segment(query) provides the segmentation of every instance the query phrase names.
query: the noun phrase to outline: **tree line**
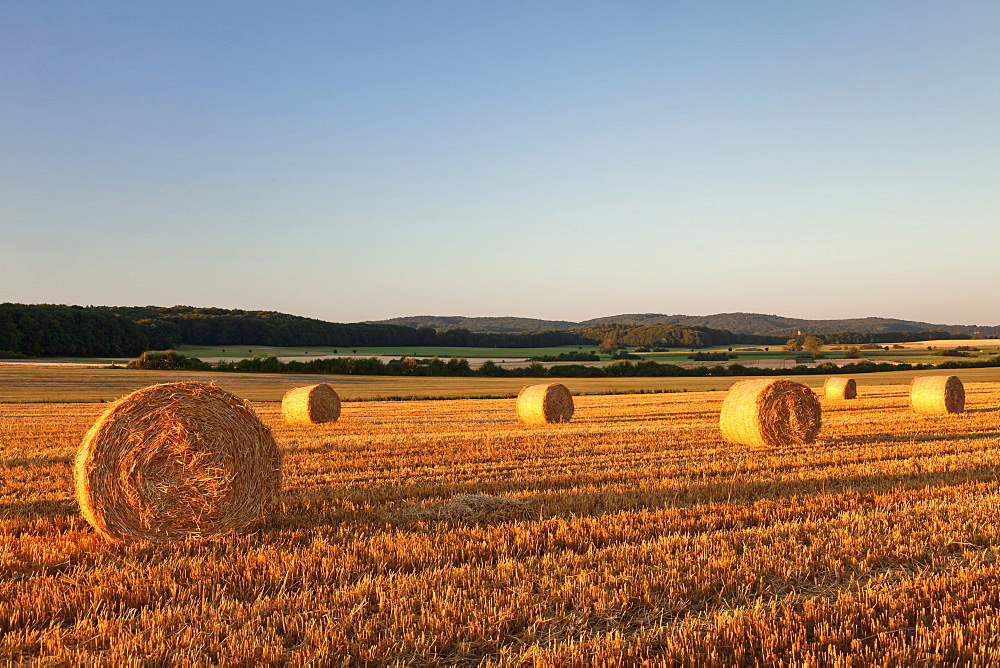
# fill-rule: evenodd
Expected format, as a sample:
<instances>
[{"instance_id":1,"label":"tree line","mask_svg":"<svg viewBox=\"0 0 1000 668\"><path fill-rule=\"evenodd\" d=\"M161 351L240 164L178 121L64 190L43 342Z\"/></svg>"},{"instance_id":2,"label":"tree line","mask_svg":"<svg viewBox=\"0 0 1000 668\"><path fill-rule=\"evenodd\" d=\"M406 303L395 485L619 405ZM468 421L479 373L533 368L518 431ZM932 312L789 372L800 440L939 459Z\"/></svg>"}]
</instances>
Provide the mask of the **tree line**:
<instances>
[{"instance_id":1,"label":"tree line","mask_svg":"<svg viewBox=\"0 0 1000 668\"><path fill-rule=\"evenodd\" d=\"M247 344L288 347L311 346L346 347L432 346L449 347L534 348L570 345L593 345L601 342L610 331L620 338L622 345L637 345L645 341L667 346L696 348L714 344L760 342L760 337L704 328L691 329L674 326L630 327L617 325L568 330L507 333L497 332L474 332L461 328L438 331L429 327L414 328L400 325L364 323L335 323L270 311L250 311L182 306L166 307L128 307L4 304L0 305L0 351L29 356L103 356L136 355L148 350L167 350L183 345L221 346Z\"/></svg>"},{"instance_id":2,"label":"tree line","mask_svg":"<svg viewBox=\"0 0 1000 668\"><path fill-rule=\"evenodd\" d=\"M251 311L183 306L165 307L128 307L4 304L0 304L0 354L33 356L133 356L149 350L168 350L184 344L211 346L250 344L271 346L370 347L410 346L526 348L600 344L613 350L620 346L648 346L698 348L715 345L746 344L778 345L785 342L785 337L739 334L725 330L664 324L641 325L605 324L568 330L523 332L474 332L461 328L439 331L429 327L414 328L401 325L368 323L335 323L271 311ZM944 331L873 333L847 332L821 335L823 342L856 344L921 340L925 338L968 338L968 334L950 334Z\"/></svg>"},{"instance_id":3,"label":"tree line","mask_svg":"<svg viewBox=\"0 0 1000 668\"><path fill-rule=\"evenodd\" d=\"M839 366L831 361L812 367L798 365L789 369L775 369L743 366L739 364L687 367L647 360L637 362L619 360L603 367L574 364L547 367L536 361L526 367L503 367L490 360L474 370L464 358L441 359L437 357L422 359L407 357L384 362L375 357L348 357L284 362L274 356L248 358L237 361L222 361L214 365L170 351L145 354L128 364L128 368L167 370L196 370L247 373L327 374L332 375L539 377L677 377L819 375L834 373L866 373L880 371L977 368L1000 366L1000 356L974 361L948 361L941 364L900 364L880 363L864 360Z\"/></svg>"},{"instance_id":4,"label":"tree line","mask_svg":"<svg viewBox=\"0 0 1000 668\"><path fill-rule=\"evenodd\" d=\"M140 325L134 321L100 309L58 305L30 305L3 303L0 307L0 353L10 353L14 356L121 356L138 354L149 347L149 341Z\"/></svg>"},{"instance_id":5,"label":"tree line","mask_svg":"<svg viewBox=\"0 0 1000 668\"><path fill-rule=\"evenodd\" d=\"M974 335L967 332L951 332L940 330L928 330L917 332L904 332L900 331L888 332L843 332L828 334L821 334L815 335L826 344L854 344L911 342L943 339L966 340L973 338L996 338L996 334L986 335Z\"/></svg>"},{"instance_id":6,"label":"tree line","mask_svg":"<svg viewBox=\"0 0 1000 668\"><path fill-rule=\"evenodd\" d=\"M82 356L133 356L149 350L169 350L183 344L213 346L248 344L289 347L308 346L349 347L429 346L450 347L518 347L531 348L594 343L579 334L556 331L516 333L475 333L460 328L439 332L431 328L416 329L399 325L359 323L335 323L275 312L185 307L124 307L4 304L0 305L0 353L13 357Z\"/></svg>"},{"instance_id":7,"label":"tree line","mask_svg":"<svg viewBox=\"0 0 1000 668\"><path fill-rule=\"evenodd\" d=\"M591 340L605 342L610 341L617 345L630 346L697 348L716 345L745 344L777 345L785 342L787 337L783 337L747 334L737 334L729 331L702 327L686 327L668 324L632 325L609 323L572 330Z\"/></svg>"}]
</instances>

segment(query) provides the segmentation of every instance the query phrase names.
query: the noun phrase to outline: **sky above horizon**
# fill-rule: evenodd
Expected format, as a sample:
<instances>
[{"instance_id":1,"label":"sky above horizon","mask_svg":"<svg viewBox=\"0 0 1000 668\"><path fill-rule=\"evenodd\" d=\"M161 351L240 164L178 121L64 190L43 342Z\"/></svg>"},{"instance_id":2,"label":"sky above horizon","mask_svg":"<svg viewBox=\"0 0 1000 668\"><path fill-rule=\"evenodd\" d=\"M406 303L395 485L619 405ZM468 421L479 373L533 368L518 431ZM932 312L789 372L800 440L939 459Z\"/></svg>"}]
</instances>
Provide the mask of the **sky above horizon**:
<instances>
[{"instance_id":1,"label":"sky above horizon","mask_svg":"<svg viewBox=\"0 0 1000 668\"><path fill-rule=\"evenodd\" d=\"M517 316L576 321L622 313L705 314L742 311L808 318L890 317L951 324L1000 325L1000 214L1000 2L504 2L328 2L88 3L14 0L0 3L0 301L108 305L186 305L271 310L343 322L413 315Z\"/></svg>"}]
</instances>

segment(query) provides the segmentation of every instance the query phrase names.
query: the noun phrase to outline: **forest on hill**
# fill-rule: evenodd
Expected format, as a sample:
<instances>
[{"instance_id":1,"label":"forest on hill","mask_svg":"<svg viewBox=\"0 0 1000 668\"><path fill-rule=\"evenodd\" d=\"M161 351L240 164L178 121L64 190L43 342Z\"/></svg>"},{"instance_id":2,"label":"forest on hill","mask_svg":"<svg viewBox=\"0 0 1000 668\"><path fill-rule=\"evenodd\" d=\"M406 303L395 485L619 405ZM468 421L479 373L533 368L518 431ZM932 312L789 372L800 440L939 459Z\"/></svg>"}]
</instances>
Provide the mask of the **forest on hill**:
<instances>
[{"instance_id":1,"label":"forest on hill","mask_svg":"<svg viewBox=\"0 0 1000 668\"><path fill-rule=\"evenodd\" d=\"M805 319L753 313L725 313L703 316L644 314L621 315L595 319L584 324L612 323L633 325L656 324L672 324L687 327L705 327L722 329L734 332L778 336L792 336L800 332L804 334L823 335L850 332L869 334L942 332L946 334L985 335L1000 336L1000 326L958 325L938 324L889 318L872 317L849 319Z\"/></svg>"},{"instance_id":2,"label":"forest on hill","mask_svg":"<svg viewBox=\"0 0 1000 668\"><path fill-rule=\"evenodd\" d=\"M733 334L722 330L664 325L637 327L615 324L605 324L568 330L509 332L475 332L462 328L441 329L374 323L335 323L270 311L251 311L183 306L108 307L102 306L32 305L0 303L0 355L40 357L53 356L120 356L137 355L148 350L167 350L182 345L227 345L252 344L272 346L421 346L527 348L597 344L609 340L624 345L655 345L690 348L737 343L781 343L773 338Z\"/></svg>"},{"instance_id":3,"label":"forest on hill","mask_svg":"<svg viewBox=\"0 0 1000 668\"><path fill-rule=\"evenodd\" d=\"M163 307L154 306L130 307L5 304L0 304L0 356L12 357L83 356L132 356L148 350L168 350L184 344L209 346L251 344L270 346L366 347L411 346L525 348L571 345L615 344L625 346L650 346L694 348L716 345L744 344L783 345L790 334L757 334L699 325L658 322L652 317L636 319L631 316L601 319L574 328L510 332L502 331L476 332L466 328L415 327L390 323L336 323L271 311L251 311L183 306ZM968 338L970 334L943 330L866 332L843 330L825 333L803 328L803 333L816 333L827 343L877 343L944 338ZM529 320L534 325L547 321Z\"/></svg>"},{"instance_id":4,"label":"forest on hill","mask_svg":"<svg viewBox=\"0 0 1000 668\"><path fill-rule=\"evenodd\" d=\"M271 346L428 346L541 347L593 343L575 333L552 331L508 333L475 333L462 329L439 331L426 327L417 329L400 325L361 323L335 323L270 311L250 311L182 306L166 307L125 307L4 304L0 305L0 352L34 357L57 356L112 356L137 355L147 350L166 350L182 345L235 345L248 343Z\"/></svg>"},{"instance_id":5,"label":"forest on hill","mask_svg":"<svg viewBox=\"0 0 1000 668\"><path fill-rule=\"evenodd\" d=\"M745 334L778 337L790 337L798 334L831 335L847 333L882 335L934 333L933 338L948 338L955 335L981 336L1000 336L1000 326L950 325L886 318L873 317L850 319L805 319L763 314L737 312L700 316L653 314L625 314L596 318L575 323L566 321L551 321L505 317L488 317L466 318L459 316L415 316L378 321L383 324L405 324L412 327L432 326L438 329L462 327L475 331L522 331L520 321L531 321L530 329L570 330L611 325L632 326L673 325L688 328L702 328L727 331L737 335ZM899 340L924 340L905 338Z\"/></svg>"},{"instance_id":6,"label":"forest on hill","mask_svg":"<svg viewBox=\"0 0 1000 668\"><path fill-rule=\"evenodd\" d=\"M425 315L399 318L381 321L374 321L380 324L390 324L401 325L414 328L429 327L439 330L456 329L466 329L473 332L514 333L529 331L562 331L581 327L581 323L566 321L516 317L512 316L494 317L434 316Z\"/></svg>"}]
</instances>

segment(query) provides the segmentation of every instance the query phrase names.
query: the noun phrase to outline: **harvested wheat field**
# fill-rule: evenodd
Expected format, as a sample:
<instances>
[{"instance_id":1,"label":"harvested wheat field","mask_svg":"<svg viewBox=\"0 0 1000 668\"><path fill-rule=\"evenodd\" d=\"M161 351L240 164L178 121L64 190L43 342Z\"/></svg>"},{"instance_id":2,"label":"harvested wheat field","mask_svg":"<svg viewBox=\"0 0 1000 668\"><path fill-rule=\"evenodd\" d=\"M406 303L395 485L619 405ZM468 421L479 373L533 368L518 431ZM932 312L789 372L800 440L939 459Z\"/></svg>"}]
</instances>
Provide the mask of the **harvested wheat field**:
<instances>
[{"instance_id":1,"label":"harvested wheat field","mask_svg":"<svg viewBox=\"0 0 1000 668\"><path fill-rule=\"evenodd\" d=\"M855 402L823 400L823 427L815 443L750 449L724 443L718 425L724 392L576 397L572 423L525 428L516 421L513 399L352 403L338 422L324 427L285 425L279 403L253 404L283 452L283 489L263 520L240 534L171 543L107 542L91 529L74 503L72 461L85 432L103 411L103 404L1 404L0 415L0 662L48 665L270 665L391 664L582 665L648 662L652 665L830 665L1000 663L1000 384L968 382L964 414L914 415L907 386L868 386Z\"/></svg>"}]
</instances>

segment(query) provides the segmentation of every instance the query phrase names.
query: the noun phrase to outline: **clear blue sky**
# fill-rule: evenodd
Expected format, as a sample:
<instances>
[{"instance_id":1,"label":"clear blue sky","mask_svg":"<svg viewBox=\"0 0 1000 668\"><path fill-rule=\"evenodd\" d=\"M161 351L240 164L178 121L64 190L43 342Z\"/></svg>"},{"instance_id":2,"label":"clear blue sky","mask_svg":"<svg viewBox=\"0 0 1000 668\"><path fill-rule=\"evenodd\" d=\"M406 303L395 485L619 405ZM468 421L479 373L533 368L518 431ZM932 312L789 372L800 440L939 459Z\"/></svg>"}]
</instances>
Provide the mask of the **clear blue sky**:
<instances>
[{"instance_id":1,"label":"clear blue sky","mask_svg":"<svg viewBox=\"0 0 1000 668\"><path fill-rule=\"evenodd\" d=\"M1000 3L992 1L689 2L86 2L15 0L0 3L0 301L123 305L172 304L277 310L342 322L417 314L510 315L573 320L630 312L703 314L744 310L810 318L883 316L949 323L1000 325Z\"/></svg>"}]
</instances>

